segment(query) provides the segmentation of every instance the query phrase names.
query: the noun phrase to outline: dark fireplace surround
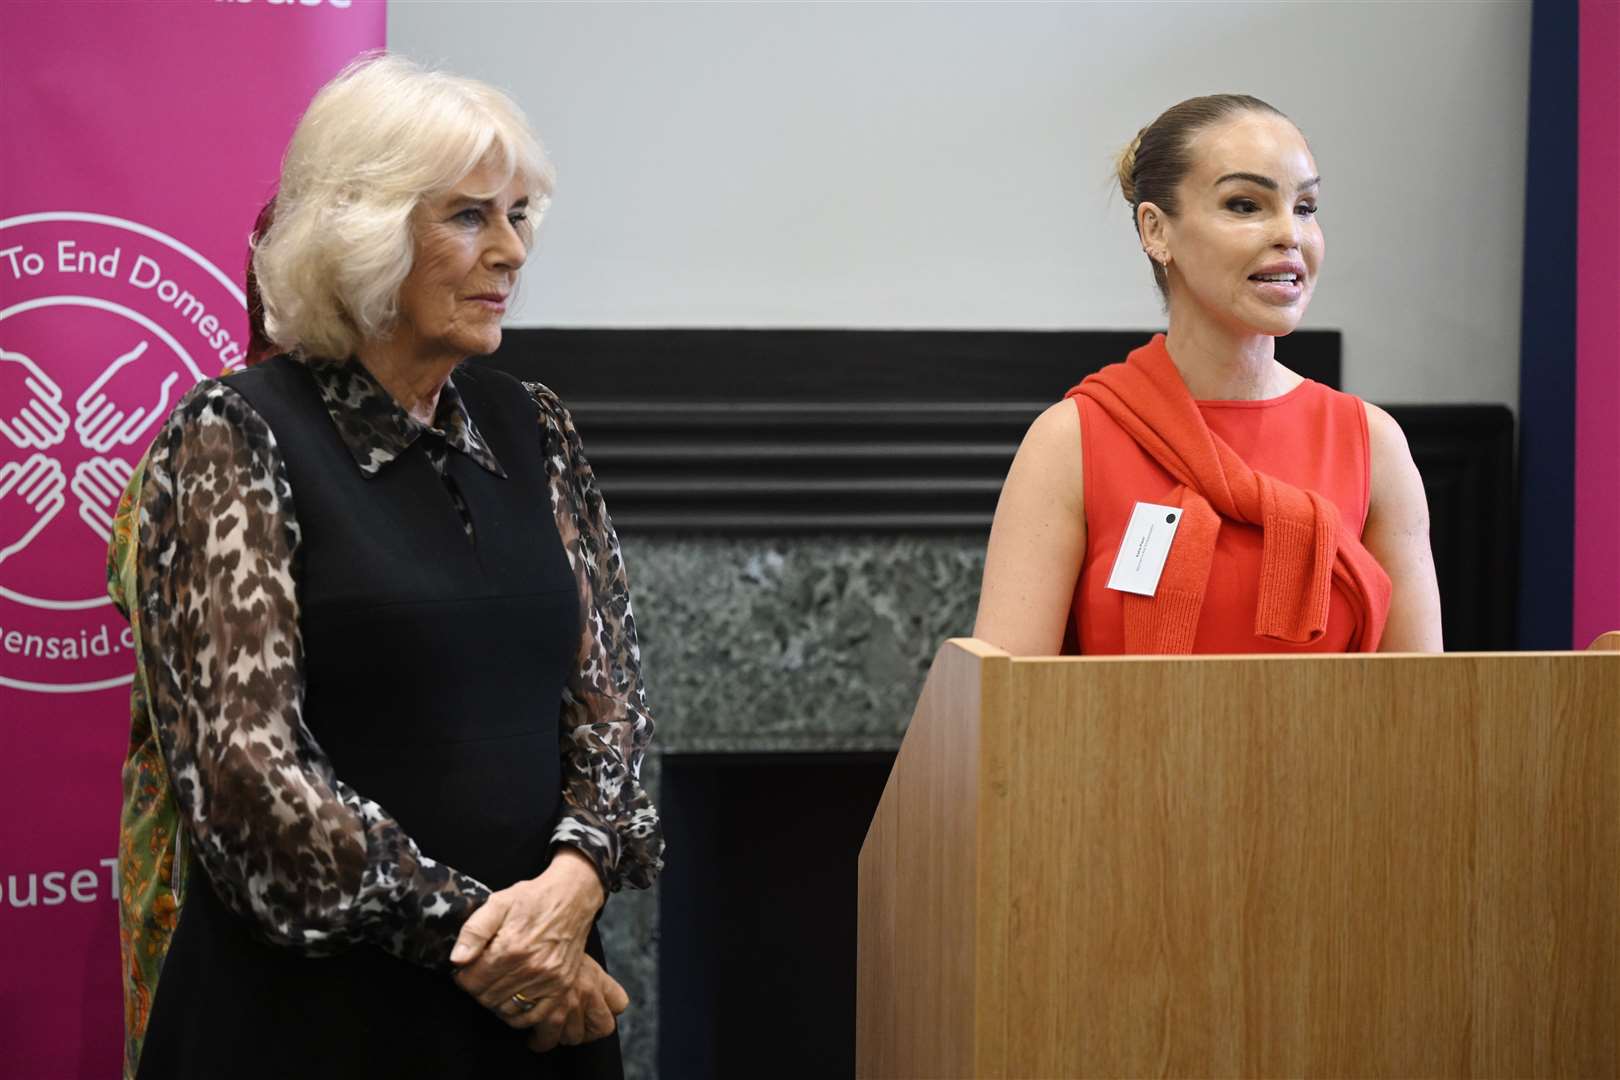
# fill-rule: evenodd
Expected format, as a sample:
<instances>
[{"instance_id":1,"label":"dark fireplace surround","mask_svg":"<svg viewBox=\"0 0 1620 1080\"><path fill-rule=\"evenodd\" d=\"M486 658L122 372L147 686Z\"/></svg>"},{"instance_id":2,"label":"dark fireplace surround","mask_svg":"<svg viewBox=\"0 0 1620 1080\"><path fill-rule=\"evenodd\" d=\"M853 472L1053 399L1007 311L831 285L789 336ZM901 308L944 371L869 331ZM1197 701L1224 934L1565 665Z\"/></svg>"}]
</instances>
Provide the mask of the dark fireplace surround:
<instances>
[{"instance_id":1,"label":"dark fireplace surround","mask_svg":"<svg viewBox=\"0 0 1620 1080\"><path fill-rule=\"evenodd\" d=\"M648 689L660 727L645 773L665 815L670 861L656 895L619 894L603 916L611 960L638 1005L623 1027L630 1076L844 1076L853 1074L855 858L937 638L968 632L987 530L1007 467L1028 422L1072 385L1147 339L1150 331L619 330L515 329L487 364L552 387L572 411L624 545L644 641ZM1429 498L1448 649L1513 649L1516 521L1513 414L1500 404L1385 405L1405 430ZM1278 358L1305 376L1340 387L1340 333L1304 330L1278 342ZM821 646L847 605L888 589L873 628L843 626L843 652Z\"/></svg>"}]
</instances>

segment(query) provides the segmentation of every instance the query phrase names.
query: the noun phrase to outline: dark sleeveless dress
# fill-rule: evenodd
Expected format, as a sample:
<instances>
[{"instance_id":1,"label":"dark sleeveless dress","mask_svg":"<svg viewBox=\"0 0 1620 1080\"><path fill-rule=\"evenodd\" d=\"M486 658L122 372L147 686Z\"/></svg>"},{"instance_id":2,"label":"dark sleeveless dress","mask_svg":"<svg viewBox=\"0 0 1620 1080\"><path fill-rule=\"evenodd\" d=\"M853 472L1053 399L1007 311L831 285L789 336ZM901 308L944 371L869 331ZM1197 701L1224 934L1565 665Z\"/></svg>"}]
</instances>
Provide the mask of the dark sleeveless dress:
<instances>
[{"instance_id":1,"label":"dark sleeveless dress","mask_svg":"<svg viewBox=\"0 0 1620 1080\"><path fill-rule=\"evenodd\" d=\"M492 371L461 369L454 378L469 413L508 475L499 478L458 453L449 453L444 480L431 466L421 440L370 479L356 467L305 368L282 357L224 379L267 421L285 458L302 534L297 572L306 679L304 719L341 778L391 812L424 853L497 889L539 874L547 864L561 797L558 717L565 677L579 650L579 596L553 517L534 403L518 382ZM618 1036L541 1055L448 978L365 945L319 959L263 942L220 900L194 858L185 903L159 982L138 1075L143 1078L587 1077L621 1077ZM458 488L475 529L472 542L446 488L446 480ZM601 961L600 941L593 928L587 951Z\"/></svg>"}]
</instances>

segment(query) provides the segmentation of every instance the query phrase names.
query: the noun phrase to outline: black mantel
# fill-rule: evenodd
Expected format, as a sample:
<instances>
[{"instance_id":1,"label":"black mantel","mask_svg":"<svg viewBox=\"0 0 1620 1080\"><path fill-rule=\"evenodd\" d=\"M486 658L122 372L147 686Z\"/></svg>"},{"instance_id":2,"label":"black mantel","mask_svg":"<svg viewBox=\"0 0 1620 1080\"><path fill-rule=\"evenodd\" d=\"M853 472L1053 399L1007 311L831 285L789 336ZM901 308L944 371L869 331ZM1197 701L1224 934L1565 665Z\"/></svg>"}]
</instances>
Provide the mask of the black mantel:
<instances>
[{"instance_id":1,"label":"black mantel","mask_svg":"<svg viewBox=\"0 0 1620 1080\"><path fill-rule=\"evenodd\" d=\"M656 329L511 329L489 364L551 386L572 409L618 525L627 534L986 533L1007 466L1030 419L1081 379L1147 339L1150 331L1039 331ZM1386 405L1404 429L1430 496L1432 541L1445 614L1445 645L1454 650L1514 648L1517 512L1514 500L1513 414L1502 405ZM1300 331L1279 342L1278 355L1297 372L1338 388L1341 336L1338 331Z\"/></svg>"}]
</instances>

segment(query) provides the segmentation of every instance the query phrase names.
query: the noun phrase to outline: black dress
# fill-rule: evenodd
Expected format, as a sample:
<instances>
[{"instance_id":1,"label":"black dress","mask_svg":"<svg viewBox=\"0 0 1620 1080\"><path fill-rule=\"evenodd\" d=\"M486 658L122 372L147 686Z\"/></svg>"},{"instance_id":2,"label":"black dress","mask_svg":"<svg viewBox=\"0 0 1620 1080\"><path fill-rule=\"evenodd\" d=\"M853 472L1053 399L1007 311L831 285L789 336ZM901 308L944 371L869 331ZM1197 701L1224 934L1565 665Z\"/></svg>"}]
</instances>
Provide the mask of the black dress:
<instances>
[{"instance_id":1,"label":"black dress","mask_svg":"<svg viewBox=\"0 0 1620 1080\"><path fill-rule=\"evenodd\" d=\"M339 778L385 808L426 855L497 890L538 874L548 863L561 800L558 713L569 666L578 663L580 599L553 517L533 402L518 383L492 372L456 374L460 398L506 475L436 447L421 437L386 468L367 476L355 464L305 367L284 357L223 380L267 422L284 456L300 525L298 591L305 685L303 719ZM617 1036L540 1055L443 973L360 943L327 957L268 943L218 893L196 862L153 1002L139 1077L619 1077L622 1073ZM600 942L593 927L587 951L601 962Z\"/></svg>"}]
</instances>

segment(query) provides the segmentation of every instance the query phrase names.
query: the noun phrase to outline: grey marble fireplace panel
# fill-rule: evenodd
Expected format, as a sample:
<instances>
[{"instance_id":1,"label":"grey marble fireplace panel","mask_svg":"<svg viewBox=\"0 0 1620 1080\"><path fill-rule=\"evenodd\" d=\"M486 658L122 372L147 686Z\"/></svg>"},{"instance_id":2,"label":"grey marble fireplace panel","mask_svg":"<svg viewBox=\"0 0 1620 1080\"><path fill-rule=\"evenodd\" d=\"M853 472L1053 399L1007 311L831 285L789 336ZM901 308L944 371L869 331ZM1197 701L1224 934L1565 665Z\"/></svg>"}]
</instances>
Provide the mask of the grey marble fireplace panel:
<instances>
[{"instance_id":1,"label":"grey marble fireplace panel","mask_svg":"<svg viewBox=\"0 0 1620 1080\"><path fill-rule=\"evenodd\" d=\"M661 757L682 753L876 750L897 748L939 642L971 632L983 562L984 535L905 536L817 535L728 539L713 537L639 536L627 533L623 541L640 634L648 698L658 726L643 777L657 799ZM656 888L645 892L621 891L609 901L601 922L610 968L626 988L634 1004L620 1023L628 1078L644 1080L657 1076L658 901Z\"/></svg>"},{"instance_id":2,"label":"grey marble fireplace panel","mask_svg":"<svg viewBox=\"0 0 1620 1080\"><path fill-rule=\"evenodd\" d=\"M918 688L942 639L971 631L983 561L983 537L891 537L658 538L625 541L649 687L660 722L657 740L662 753L800 749L831 750L895 748L909 718Z\"/></svg>"}]
</instances>

